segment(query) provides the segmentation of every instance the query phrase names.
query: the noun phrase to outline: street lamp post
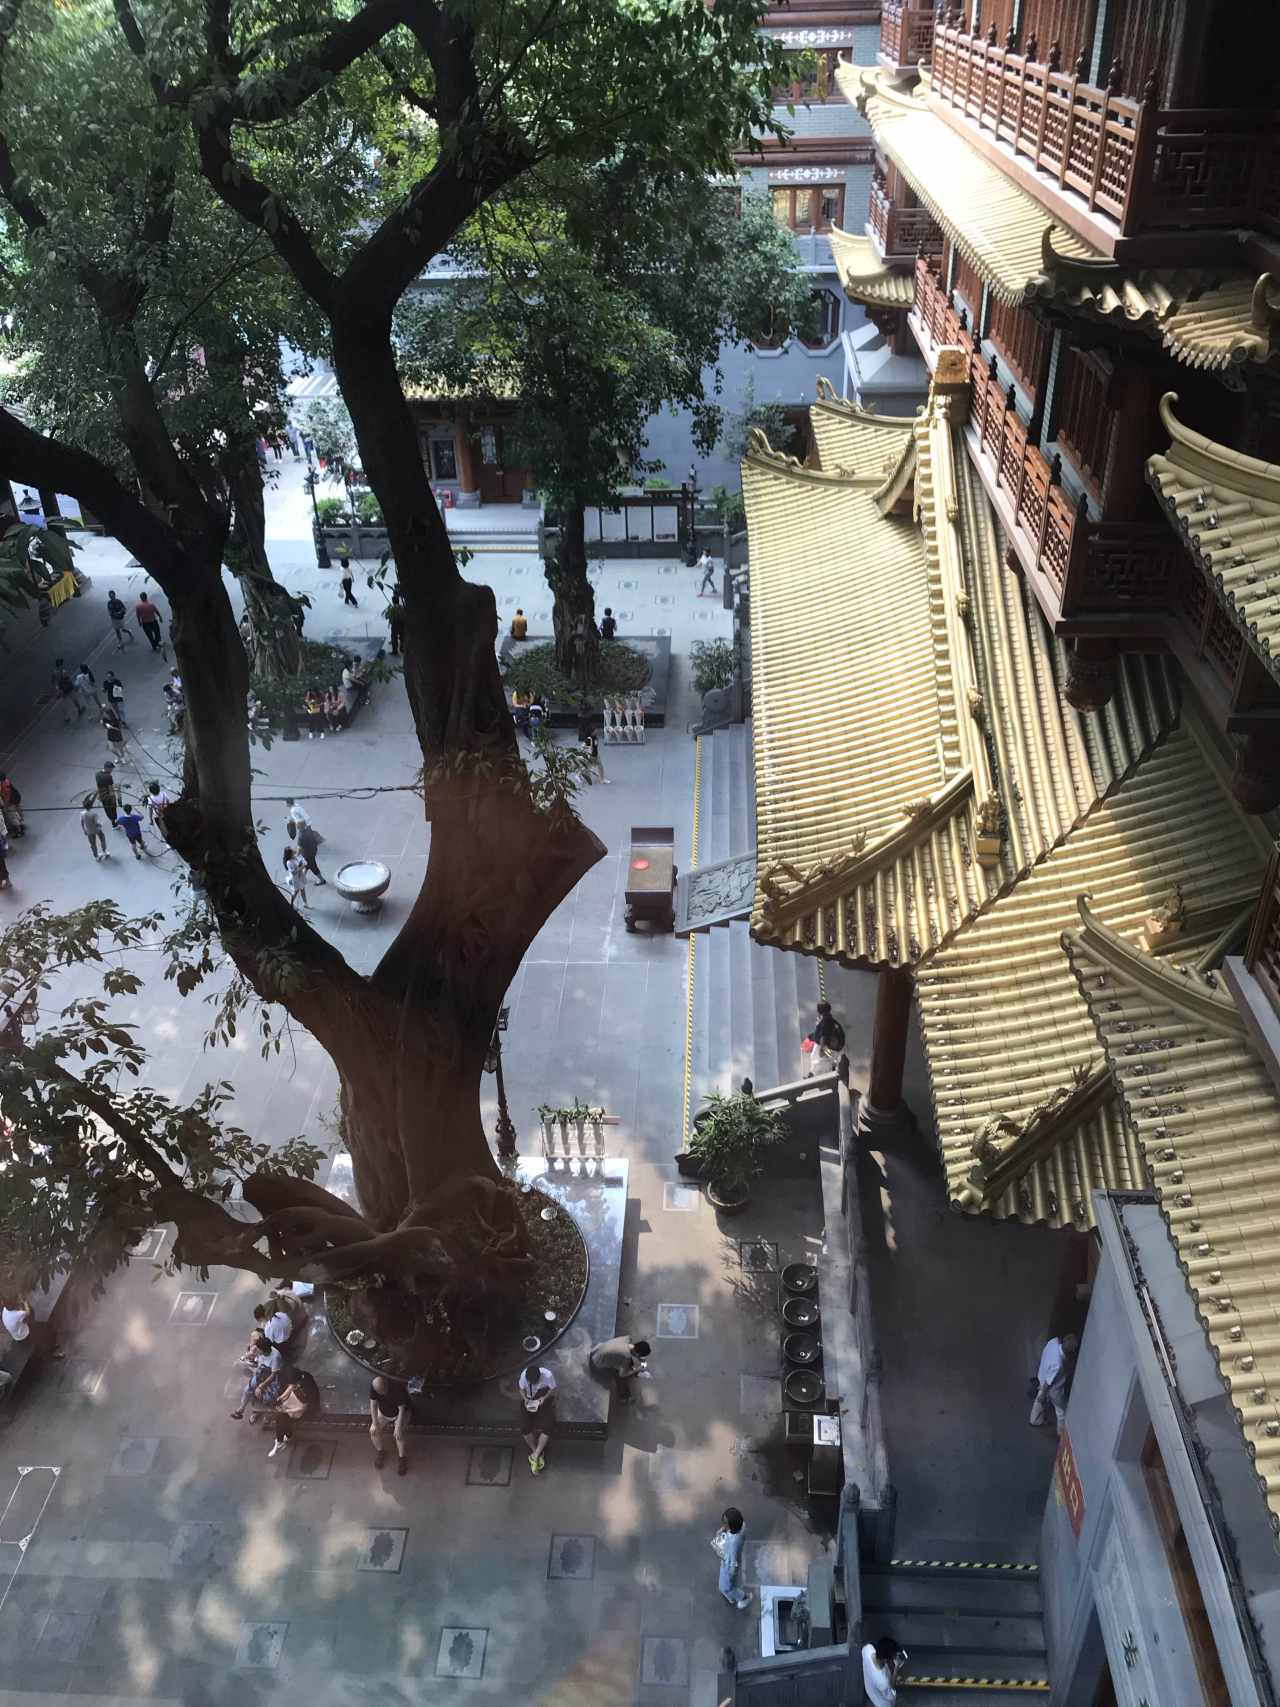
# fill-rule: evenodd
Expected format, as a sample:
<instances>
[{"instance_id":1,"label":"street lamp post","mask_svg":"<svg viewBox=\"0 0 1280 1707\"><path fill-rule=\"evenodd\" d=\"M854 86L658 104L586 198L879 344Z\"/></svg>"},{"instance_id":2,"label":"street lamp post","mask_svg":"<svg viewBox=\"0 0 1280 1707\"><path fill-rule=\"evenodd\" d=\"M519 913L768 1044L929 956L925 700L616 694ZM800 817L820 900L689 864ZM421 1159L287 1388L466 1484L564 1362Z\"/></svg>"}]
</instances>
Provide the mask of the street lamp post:
<instances>
[{"instance_id":1,"label":"street lamp post","mask_svg":"<svg viewBox=\"0 0 1280 1707\"><path fill-rule=\"evenodd\" d=\"M687 540L686 560L688 565L692 566L697 557L696 540L696 518L698 491L698 483L696 465L691 464L686 485L686 490L688 495Z\"/></svg>"},{"instance_id":2,"label":"street lamp post","mask_svg":"<svg viewBox=\"0 0 1280 1707\"><path fill-rule=\"evenodd\" d=\"M509 1021L509 1007L503 1006L500 1010L484 1065L486 1071L495 1073L499 1112L495 1130L497 1156L506 1159L516 1158L517 1153L517 1133L510 1116L506 1099L502 1063L501 1035L507 1030Z\"/></svg>"}]
</instances>

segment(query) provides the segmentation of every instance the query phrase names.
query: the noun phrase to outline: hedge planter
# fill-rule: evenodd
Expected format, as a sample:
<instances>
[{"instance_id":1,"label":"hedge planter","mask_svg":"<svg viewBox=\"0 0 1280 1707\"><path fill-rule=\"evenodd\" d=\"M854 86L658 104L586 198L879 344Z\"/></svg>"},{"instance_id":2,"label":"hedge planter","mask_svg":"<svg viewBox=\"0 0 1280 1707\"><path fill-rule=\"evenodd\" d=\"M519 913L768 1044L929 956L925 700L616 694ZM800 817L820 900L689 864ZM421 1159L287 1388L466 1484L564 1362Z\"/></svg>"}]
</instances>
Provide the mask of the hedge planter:
<instances>
[{"instance_id":1,"label":"hedge planter","mask_svg":"<svg viewBox=\"0 0 1280 1707\"><path fill-rule=\"evenodd\" d=\"M318 560L322 557L320 549L322 543L332 563L336 564L344 553L353 560L376 565L390 548L390 533L385 527L351 526L327 526L317 529L312 525Z\"/></svg>"}]
</instances>

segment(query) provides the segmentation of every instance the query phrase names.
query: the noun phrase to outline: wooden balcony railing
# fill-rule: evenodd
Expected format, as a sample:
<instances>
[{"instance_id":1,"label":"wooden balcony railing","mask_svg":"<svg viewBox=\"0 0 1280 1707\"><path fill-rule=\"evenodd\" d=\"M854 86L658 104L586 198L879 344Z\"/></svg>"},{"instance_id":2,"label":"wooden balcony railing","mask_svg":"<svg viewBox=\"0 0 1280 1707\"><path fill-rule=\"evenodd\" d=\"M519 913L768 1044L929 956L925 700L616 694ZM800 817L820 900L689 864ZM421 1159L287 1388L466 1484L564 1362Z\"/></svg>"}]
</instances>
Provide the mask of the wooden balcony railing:
<instances>
[{"instance_id":1,"label":"wooden balcony railing","mask_svg":"<svg viewBox=\"0 0 1280 1707\"><path fill-rule=\"evenodd\" d=\"M1071 71L1061 70L1054 56L1039 62L1034 37L1021 52L956 28L938 26L934 33L931 84L940 100L1029 162L1050 188L1075 193L1087 209L1115 220L1120 235L1209 227L1280 225L1280 127L1273 112L1247 109L1159 109L1152 100L1120 93L1120 67L1105 90L1084 81L1082 61Z\"/></svg>"},{"instance_id":2,"label":"wooden balcony railing","mask_svg":"<svg viewBox=\"0 0 1280 1707\"><path fill-rule=\"evenodd\" d=\"M1266 869L1244 956L1246 966L1257 980L1274 1006L1280 1011L1280 850L1274 850Z\"/></svg>"},{"instance_id":3,"label":"wooden balcony railing","mask_svg":"<svg viewBox=\"0 0 1280 1707\"><path fill-rule=\"evenodd\" d=\"M879 57L895 66L914 66L931 58L935 17L932 0L882 0Z\"/></svg>"},{"instance_id":4,"label":"wooden balcony railing","mask_svg":"<svg viewBox=\"0 0 1280 1707\"><path fill-rule=\"evenodd\" d=\"M963 349L968 359L969 419L980 451L979 466L1007 525L1017 532L1056 602L1055 616L1066 618L1086 612L1115 614L1168 612L1176 573L1185 556L1173 534L1165 527L1115 525L1089 516L1086 499L1074 502L1061 484L1061 458L1050 462L1030 439L1027 426L1017 412L1015 388L1001 384L996 357L984 358L964 315L943 287L939 271L923 257L916 264L913 313L932 350L944 345Z\"/></svg>"},{"instance_id":5,"label":"wooden balcony railing","mask_svg":"<svg viewBox=\"0 0 1280 1707\"><path fill-rule=\"evenodd\" d=\"M922 249L926 255L935 256L942 252L944 236L926 207L903 208L889 198L883 179L877 175L873 180L869 198L868 225L887 261L913 261Z\"/></svg>"}]
</instances>

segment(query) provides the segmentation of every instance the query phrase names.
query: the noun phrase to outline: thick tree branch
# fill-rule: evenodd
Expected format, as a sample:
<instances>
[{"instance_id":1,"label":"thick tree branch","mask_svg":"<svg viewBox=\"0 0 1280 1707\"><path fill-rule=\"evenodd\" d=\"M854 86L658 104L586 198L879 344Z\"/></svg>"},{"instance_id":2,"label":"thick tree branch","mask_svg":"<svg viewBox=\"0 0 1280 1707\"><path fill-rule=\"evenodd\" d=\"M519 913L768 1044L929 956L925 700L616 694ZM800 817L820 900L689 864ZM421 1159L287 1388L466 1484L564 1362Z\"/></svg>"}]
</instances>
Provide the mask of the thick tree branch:
<instances>
[{"instance_id":1,"label":"thick tree branch","mask_svg":"<svg viewBox=\"0 0 1280 1707\"><path fill-rule=\"evenodd\" d=\"M171 599L183 583L185 555L175 531L127 489L104 463L87 451L65 444L26 426L7 410L0 408L0 469L8 479L30 486L65 492L75 497L102 521L106 530L145 564Z\"/></svg>"}]
</instances>

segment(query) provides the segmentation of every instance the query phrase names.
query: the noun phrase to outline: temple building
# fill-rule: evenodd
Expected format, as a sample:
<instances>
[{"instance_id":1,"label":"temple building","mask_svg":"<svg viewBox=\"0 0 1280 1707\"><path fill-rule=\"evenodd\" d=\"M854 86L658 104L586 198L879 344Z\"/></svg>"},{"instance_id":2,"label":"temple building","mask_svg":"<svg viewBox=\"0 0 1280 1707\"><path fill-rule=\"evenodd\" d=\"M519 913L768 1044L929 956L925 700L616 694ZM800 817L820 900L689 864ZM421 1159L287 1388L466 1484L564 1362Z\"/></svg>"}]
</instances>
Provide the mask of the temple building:
<instances>
[{"instance_id":1,"label":"temple building","mask_svg":"<svg viewBox=\"0 0 1280 1707\"><path fill-rule=\"evenodd\" d=\"M1280 18L1272 4L1161 0L967 0L963 9L885 0L877 66L839 65L836 82L869 123L877 155L866 230L832 237L842 283L919 377L920 407L881 412L823 386L810 411L812 452L798 462L756 435L742 470L750 550L750 670L757 837L750 933L757 944L875 977L874 1034L843 1157L846 1207L861 1157L901 1143L936 1143L940 1201L969 1224L1052 1231L1080 1254L1080 1358L1044 1508L1038 1559L1048 1690L1063 1705L1273 1702L1280 1665L1280 893L1280 165L1270 85ZM930 1106L906 1108L903 1071L917 1022ZM880 1501L858 1466L860 1420L845 1412L845 1474ZM863 1525L862 1570L899 1565Z\"/></svg>"}]
</instances>

